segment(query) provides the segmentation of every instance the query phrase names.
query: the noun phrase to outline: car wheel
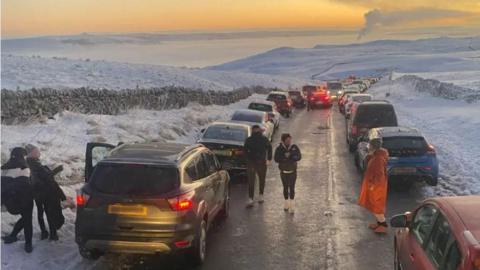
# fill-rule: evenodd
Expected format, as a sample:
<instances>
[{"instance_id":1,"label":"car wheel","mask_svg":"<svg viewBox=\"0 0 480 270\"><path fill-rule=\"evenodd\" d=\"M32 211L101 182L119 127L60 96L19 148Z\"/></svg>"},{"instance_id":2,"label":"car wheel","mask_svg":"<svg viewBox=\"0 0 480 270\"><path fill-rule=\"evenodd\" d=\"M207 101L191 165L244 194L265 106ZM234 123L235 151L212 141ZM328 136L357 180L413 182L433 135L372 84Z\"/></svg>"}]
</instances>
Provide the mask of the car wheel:
<instances>
[{"instance_id":1,"label":"car wheel","mask_svg":"<svg viewBox=\"0 0 480 270\"><path fill-rule=\"evenodd\" d=\"M228 218L230 210L230 201L229 188L227 187L226 195L225 196L223 206L221 211L220 216L221 219L225 219Z\"/></svg>"},{"instance_id":2,"label":"car wheel","mask_svg":"<svg viewBox=\"0 0 480 270\"><path fill-rule=\"evenodd\" d=\"M79 246L79 252L82 257L89 260L96 260L103 255L103 253L97 250L90 250L82 246Z\"/></svg>"},{"instance_id":3,"label":"car wheel","mask_svg":"<svg viewBox=\"0 0 480 270\"><path fill-rule=\"evenodd\" d=\"M357 148L358 147L354 144L351 144L349 141L349 150L352 154Z\"/></svg>"},{"instance_id":4,"label":"car wheel","mask_svg":"<svg viewBox=\"0 0 480 270\"><path fill-rule=\"evenodd\" d=\"M397 270L401 270L398 257L398 252L396 247L396 243L395 241L394 248L394 269Z\"/></svg>"},{"instance_id":5,"label":"car wheel","mask_svg":"<svg viewBox=\"0 0 480 270\"><path fill-rule=\"evenodd\" d=\"M198 230L194 245L189 255L193 264L197 266L201 265L204 261L206 256L207 234L207 225L206 220L202 220L198 229Z\"/></svg>"}]
</instances>

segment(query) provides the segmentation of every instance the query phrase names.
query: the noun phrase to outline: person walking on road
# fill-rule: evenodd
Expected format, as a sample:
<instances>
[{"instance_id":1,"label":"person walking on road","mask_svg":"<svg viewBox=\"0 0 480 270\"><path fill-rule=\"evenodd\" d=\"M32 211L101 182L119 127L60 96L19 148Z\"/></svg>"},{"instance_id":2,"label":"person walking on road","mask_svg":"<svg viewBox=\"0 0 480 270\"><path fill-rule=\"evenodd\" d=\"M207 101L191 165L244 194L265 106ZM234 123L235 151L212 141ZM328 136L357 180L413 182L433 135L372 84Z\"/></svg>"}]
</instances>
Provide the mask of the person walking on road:
<instances>
[{"instance_id":1,"label":"person walking on road","mask_svg":"<svg viewBox=\"0 0 480 270\"><path fill-rule=\"evenodd\" d=\"M370 140L369 145L369 154L367 157L367 167L364 176L358 203L372 213L376 217L376 222L368 225L368 227L376 233L386 233L388 226L386 222L385 213L387 195L388 179L386 168L388 160L388 153L386 149L382 148L382 140L378 138Z\"/></svg>"},{"instance_id":2,"label":"person walking on road","mask_svg":"<svg viewBox=\"0 0 480 270\"><path fill-rule=\"evenodd\" d=\"M1 203L6 207L8 212L13 215L21 215L20 219L16 222L12 231L10 234L2 237L5 244L10 244L16 242L18 233L23 229L25 238L25 244L24 248L27 253L32 252L32 239L33 229L32 225L33 205L33 192L30 180L30 171L25 160L26 150L20 147L16 147L11 152L10 158L5 164L1 166Z\"/></svg>"},{"instance_id":3,"label":"person walking on road","mask_svg":"<svg viewBox=\"0 0 480 270\"><path fill-rule=\"evenodd\" d=\"M262 204L264 200L263 196L264 192L267 168L267 165L271 163L272 157L272 147L270 141L262 133L262 129L257 125L252 126L252 132L251 136L247 138L244 144L244 148L246 152L247 164L248 190L249 199L247 205L248 208L253 207L256 175L258 175L259 183L259 197L258 202Z\"/></svg>"},{"instance_id":4,"label":"person walking on road","mask_svg":"<svg viewBox=\"0 0 480 270\"><path fill-rule=\"evenodd\" d=\"M297 175L297 162L301 160L301 154L300 150L296 144L292 144L292 138L290 134L282 134L281 139L281 143L276 147L274 155L274 159L278 164L280 172L280 175L283 187L283 193L285 201L284 208L285 211L289 211L292 215L294 212L294 208L295 186Z\"/></svg>"},{"instance_id":5,"label":"person walking on road","mask_svg":"<svg viewBox=\"0 0 480 270\"><path fill-rule=\"evenodd\" d=\"M30 144L26 146L27 154L27 163L31 171L31 176L35 201L37 208L38 221L41 231L41 240L48 238L53 241L57 241L58 239L57 230L63 225L65 220L62 212L61 201L66 201L66 196L54 178L55 174L59 172L63 169L61 165L52 171L48 167L41 164L40 159L40 150L35 146ZM46 230L45 224L43 216L45 211L48 223L49 231Z\"/></svg>"}]
</instances>

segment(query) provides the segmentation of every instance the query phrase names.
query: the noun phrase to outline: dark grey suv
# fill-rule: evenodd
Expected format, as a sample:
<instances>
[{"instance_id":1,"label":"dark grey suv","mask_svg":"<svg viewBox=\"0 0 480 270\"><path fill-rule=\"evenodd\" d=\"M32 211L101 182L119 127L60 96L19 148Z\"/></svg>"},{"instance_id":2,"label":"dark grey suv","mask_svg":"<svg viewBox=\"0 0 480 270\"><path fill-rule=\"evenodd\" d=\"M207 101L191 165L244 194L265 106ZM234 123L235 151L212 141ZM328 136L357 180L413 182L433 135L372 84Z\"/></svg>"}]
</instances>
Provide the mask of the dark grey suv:
<instances>
[{"instance_id":1,"label":"dark grey suv","mask_svg":"<svg viewBox=\"0 0 480 270\"><path fill-rule=\"evenodd\" d=\"M117 147L100 143L87 143L85 175L86 184L77 192L77 216L75 226L76 241L82 256L91 259L96 259L105 252L122 253L147 254L175 253L184 250L197 265L204 261L206 253L206 233L214 218L228 216L229 204L229 175L220 165L214 154L207 148L199 144L191 146L167 143L124 144Z\"/></svg>"}]
</instances>

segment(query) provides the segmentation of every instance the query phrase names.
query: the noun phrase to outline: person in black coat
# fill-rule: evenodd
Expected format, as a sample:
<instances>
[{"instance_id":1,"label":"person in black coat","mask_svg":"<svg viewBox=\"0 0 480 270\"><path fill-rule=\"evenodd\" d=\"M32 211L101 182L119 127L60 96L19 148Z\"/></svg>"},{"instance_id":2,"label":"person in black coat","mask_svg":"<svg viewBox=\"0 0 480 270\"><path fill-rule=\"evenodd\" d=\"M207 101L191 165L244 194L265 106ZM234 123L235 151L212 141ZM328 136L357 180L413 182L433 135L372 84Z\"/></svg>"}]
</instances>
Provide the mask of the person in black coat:
<instances>
[{"instance_id":1,"label":"person in black coat","mask_svg":"<svg viewBox=\"0 0 480 270\"><path fill-rule=\"evenodd\" d=\"M274 159L278 164L280 172L281 179L283 186L283 193L285 201L284 208L285 211L290 211L293 215L294 211L294 207L295 187L297 175L297 162L301 160L301 152L298 146L292 143L292 138L290 134L282 134L281 138L281 142L275 150Z\"/></svg>"},{"instance_id":2,"label":"person in black coat","mask_svg":"<svg viewBox=\"0 0 480 270\"><path fill-rule=\"evenodd\" d=\"M249 200L246 207L252 207L253 203L256 175L258 175L259 181L259 198L258 202L261 203L264 201L263 196L265 185L266 176L267 168L267 164L271 162L272 158L272 147L269 140L262 133L262 129L257 125L252 126L252 135L245 140L244 147L246 153L247 161L247 171L249 191Z\"/></svg>"},{"instance_id":3,"label":"person in black coat","mask_svg":"<svg viewBox=\"0 0 480 270\"><path fill-rule=\"evenodd\" d=\"M66 196L54 178L55 174L64 169L60 166L52 171L48 167L41 164L40 159L40 152L38 148L30 144L26 146L28 155L27 160L28 166L30 167L35 201L37 207L38 221L41 231L41 240L48 238L54 241L58 240L57 230L61 228L65 220L62 212L61 201L66 201ZM49 233L46 229L43 217L44 213L46 214L49 228Z\"/></svg>"},{"instance_id":4,"label":"person in black coat","mask_svg":"<svg viewBox=\"0 0 480 270\"><path fill-rule=\"evenodd\" d=\"M16 242L18 233L23 229L25 237L25 251L28 253L32 252L32 235L33 231L32 224L33 202L33 192L30 180L30 171L25 160L26 150L20 147L16 147L11 152L10 158L5 164L1 166L1 201L2 205L5 205L9 213L15 215L20 214L20 219L16 222L12 231L9 235L2 237L5 244L8 244Z\"/></svg>"}]
</instances>

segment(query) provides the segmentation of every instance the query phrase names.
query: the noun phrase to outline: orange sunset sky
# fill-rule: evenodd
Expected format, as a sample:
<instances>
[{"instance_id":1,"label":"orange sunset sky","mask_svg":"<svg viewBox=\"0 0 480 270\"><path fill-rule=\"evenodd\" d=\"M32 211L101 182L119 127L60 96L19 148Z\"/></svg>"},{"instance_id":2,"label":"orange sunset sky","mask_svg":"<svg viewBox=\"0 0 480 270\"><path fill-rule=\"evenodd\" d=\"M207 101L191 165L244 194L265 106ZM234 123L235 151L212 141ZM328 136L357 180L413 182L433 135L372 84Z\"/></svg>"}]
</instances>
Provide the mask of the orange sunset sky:
<instances>
[{"instance_id":1,"label":"orange sunset sky","mask_svg":"<svg viewBox=\"0 0 480 270\"><path fill-rule=\"evenodd\" d=\"M387 20L382 23L386 26L400 24L411 27L417 25L433 27L440 26L478 26L480 22L480 0L419 0L415 1L349 0L2 0L2 38L50 35L77 34L83 32L133 32L197 30L273 29L314 28L361 28L364 24L364 14L371 10L378 9L385 13L387 18L391 16L406 16L404 20L394 22ZM437 9L442 9L442 12L454 12L454 16L432 16L432 9L438 13ZM416 11L412 16L411 11Z\"/></svg>"}]
</instances>

